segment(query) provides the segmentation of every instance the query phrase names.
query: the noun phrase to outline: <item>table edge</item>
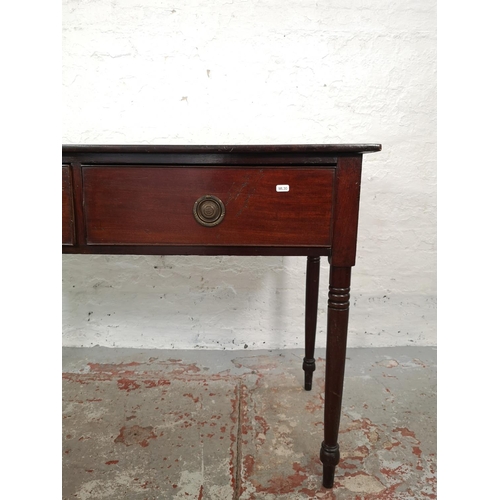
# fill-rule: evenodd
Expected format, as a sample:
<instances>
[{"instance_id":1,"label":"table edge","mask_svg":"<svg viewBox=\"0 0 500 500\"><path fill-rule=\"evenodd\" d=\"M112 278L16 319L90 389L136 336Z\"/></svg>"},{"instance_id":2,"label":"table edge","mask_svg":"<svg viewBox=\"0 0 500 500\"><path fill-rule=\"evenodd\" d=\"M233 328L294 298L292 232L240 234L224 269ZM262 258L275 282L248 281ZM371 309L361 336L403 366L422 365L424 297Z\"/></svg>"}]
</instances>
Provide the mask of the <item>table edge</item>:
<instances>
[{"instance_id":1,"label":"table edge","mask_svg":"<svg viewBox=\"0 0 500 500\"><path fill-rule=\"evenodd\" d=\"M287 144L265 145L157 145L124 144L122 145L114 144L62 144L62 154L95 153L187 153L191 154L202 153L208 154L217 153L260 154L307 153L331 153L340 154L344 153L359 154L381 151L382 147L381 144L361 143L355 144Z\"/></svg>"}]
</instances>

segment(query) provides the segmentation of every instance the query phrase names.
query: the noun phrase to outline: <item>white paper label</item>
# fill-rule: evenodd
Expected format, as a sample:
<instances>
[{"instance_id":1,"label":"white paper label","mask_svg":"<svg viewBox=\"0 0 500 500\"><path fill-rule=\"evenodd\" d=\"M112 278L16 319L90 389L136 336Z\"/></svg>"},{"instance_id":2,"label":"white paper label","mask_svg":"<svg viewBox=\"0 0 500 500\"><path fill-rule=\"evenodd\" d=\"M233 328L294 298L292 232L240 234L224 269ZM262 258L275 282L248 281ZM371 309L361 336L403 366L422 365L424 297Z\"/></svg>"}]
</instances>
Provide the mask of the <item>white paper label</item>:
<instances>
[{"instance_id":1,"label":"white paper label","mask_svg":"<svg viewBox=\"0 0 500 500\"><path fill-rule=\"evenodd\" d=\"M279 192L289 192L289 185L277 185L276 187L276 191Z\"/></svg>"}]
</instances>

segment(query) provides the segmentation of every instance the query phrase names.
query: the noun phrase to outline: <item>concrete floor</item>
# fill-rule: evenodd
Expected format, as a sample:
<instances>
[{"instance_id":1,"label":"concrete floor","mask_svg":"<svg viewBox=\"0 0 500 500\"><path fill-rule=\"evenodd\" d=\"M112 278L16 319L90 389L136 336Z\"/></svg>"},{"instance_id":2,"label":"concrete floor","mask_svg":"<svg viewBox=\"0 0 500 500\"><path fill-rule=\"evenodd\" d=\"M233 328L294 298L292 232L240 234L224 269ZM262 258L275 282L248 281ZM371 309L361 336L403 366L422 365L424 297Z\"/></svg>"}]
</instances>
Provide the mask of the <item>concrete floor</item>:
<instances>
[{"instance_id":1,"label":"concrete floor","mask_svg":"<svg viewBox=\"0 0 500 500\"><path fill-rule=\"evenodd\" d=\"M317 363L312 392L303 391L302 351L182 351L111 349L97 347L92 349L66 348L63 352L63 498L139 500L168 499L246 500L253 499L423 499L436 498L436 348L348 349L340 441L341 461L337 469L334 491L322 488L319 455L323 426L324 350L317 349Z\"/></svg>"}]
</instances>

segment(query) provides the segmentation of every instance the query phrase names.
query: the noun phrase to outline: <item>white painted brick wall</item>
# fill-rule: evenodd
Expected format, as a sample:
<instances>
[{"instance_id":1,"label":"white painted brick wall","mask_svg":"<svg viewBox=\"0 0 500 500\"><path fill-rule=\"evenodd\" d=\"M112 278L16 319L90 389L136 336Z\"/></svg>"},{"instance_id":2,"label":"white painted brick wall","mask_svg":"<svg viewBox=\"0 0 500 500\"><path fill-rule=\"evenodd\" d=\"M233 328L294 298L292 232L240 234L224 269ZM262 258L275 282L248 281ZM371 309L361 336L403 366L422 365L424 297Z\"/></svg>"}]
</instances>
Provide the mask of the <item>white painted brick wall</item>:
<instances>
[{"instance_id":1,"label":"white painted brick wall","mask_svg":"<svg viewBox=\"0 0 500 500\"><path fill-rule=\"evenodd\" d=\"M383 152L365 156L363 178L357 264L354 270L349 346L435 345L436 339L436 10L435 1L347 0L336 1L282 0L169 2L157 0L63 0L63 143L209 144L382 142ZM303 345L305 258L90 256L63 256L63 345L177 348L263 348L298 347ZM317 345L325 346L327 266L323 258Z\"/></svg>"}]
</instances>

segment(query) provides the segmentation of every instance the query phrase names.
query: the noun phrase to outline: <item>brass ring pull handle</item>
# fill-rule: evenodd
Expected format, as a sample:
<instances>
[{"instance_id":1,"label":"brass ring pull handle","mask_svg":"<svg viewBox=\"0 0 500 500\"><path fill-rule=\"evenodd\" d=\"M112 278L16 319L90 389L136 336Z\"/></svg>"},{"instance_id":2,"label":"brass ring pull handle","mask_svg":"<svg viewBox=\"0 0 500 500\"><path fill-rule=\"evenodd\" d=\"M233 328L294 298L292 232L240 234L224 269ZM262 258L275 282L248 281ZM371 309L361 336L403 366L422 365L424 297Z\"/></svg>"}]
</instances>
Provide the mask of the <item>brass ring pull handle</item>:
<instances>
[{"instance_id":1,"label":"brass ring pull handle","mask_svg":"<svg viewBox=\"0 0 500 500\"><path fill-rule=\"evenodd\" d=\"M211 195L206 195L201 197L194 203L193 212L195 218L198 223L204 226L211 227L218 225L223 219L225 215L225 206L221 200L215 196Z\"/></svg>"}]
</instances>

